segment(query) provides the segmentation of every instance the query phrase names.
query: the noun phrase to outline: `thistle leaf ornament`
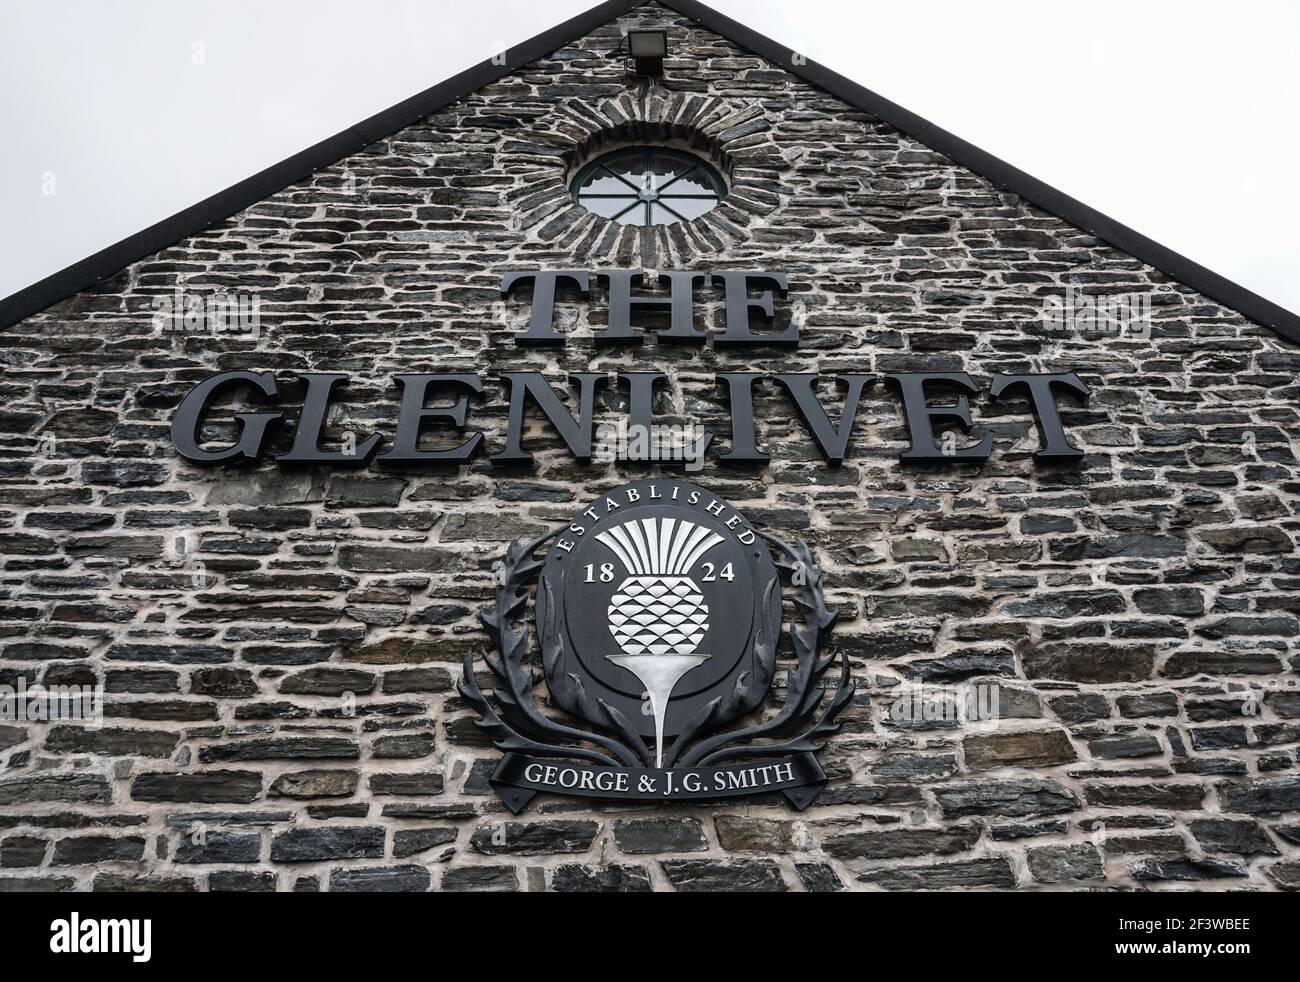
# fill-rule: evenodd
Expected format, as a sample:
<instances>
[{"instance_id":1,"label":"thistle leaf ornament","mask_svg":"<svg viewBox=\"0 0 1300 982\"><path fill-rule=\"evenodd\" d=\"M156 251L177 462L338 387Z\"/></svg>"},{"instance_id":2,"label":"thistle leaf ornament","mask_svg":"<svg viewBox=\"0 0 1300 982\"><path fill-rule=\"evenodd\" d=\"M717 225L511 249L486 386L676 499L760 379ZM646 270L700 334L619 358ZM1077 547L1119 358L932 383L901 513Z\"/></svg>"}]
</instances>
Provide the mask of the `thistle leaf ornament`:
<instances>
[{"instance_id":1,"label":"thistle leaf ornament","mask_svg":"<svg viewBox=\"0 0 1300 982\"><path fill-rule=\"evenodd\" d=\"M530 665L527 625L519 622L529 588L543 565L536 552L558 535L559 529L532 541L518 540L509 546L496 586L496 604L480 616L497 654L470 651L465 657L458 692L479 715L476 725L490 735L497 749L551 759L586 761L612 767L653 766L648 746L621 712L599 699L593 707L579 677L569 673L561 692L551 691L553 701L567 712L588 722L590 730L561 724L542 713L535 690L539 682ZM797 664L788 674L787 697L780 711L768 720L726 732L713 732L717 720L754 712L763 700L773 679L742 672L729 693L708 703L682 731L661 763L665 768L711 767L727 761L770 758L797 752L820 750L841 725L836 721L856 693L846 653L835 651L825 658L818 657L838 617L826 606L822 573L805 541L797 539L792 546L765 532L764 537L780 554L777 564L795 586L794 602L800 618L788 628ZM629 572L655 576L672 575L707 538L692 539L694 532L678 527L642 531L640 546L628 530L619 545L628 559ZM552 608L540 619L547 627L539 641L540 661L546 669L556 666L563 650L550 589L544 582L537 591L538 603ZM781 624L763 623L755 633L754 646L773 646ZM828 692L820 683L837 660L841 667L830 701L813 721ZM480 659L499 685L485 695L474 673ZM663 550L652 554L647 550L652 542Z\"/></svg>"}]
</instances>

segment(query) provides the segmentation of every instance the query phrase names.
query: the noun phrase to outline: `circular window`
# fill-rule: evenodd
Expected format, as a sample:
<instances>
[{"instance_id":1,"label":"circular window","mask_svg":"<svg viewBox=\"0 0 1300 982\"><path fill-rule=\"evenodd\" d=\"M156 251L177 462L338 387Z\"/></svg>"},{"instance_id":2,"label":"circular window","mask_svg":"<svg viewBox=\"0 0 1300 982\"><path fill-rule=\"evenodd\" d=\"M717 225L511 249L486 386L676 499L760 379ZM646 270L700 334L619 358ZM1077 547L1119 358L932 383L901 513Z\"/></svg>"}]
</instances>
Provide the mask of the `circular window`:
<instances>
[{"instance_id":1,"label":"circular window","mask_svg":"<svg viewBox=\"0 0 1300 982\"><path fill-rule=\"evenodd\" d=\"M662 148L635 147L617 150L599 157L581 170L572 184L572 194L575 201L592 212L624 225L647 226L667 225L696 219L715 208L726 195L726 184L714 167L690 153Z\"/></svg>"}]
</instances>

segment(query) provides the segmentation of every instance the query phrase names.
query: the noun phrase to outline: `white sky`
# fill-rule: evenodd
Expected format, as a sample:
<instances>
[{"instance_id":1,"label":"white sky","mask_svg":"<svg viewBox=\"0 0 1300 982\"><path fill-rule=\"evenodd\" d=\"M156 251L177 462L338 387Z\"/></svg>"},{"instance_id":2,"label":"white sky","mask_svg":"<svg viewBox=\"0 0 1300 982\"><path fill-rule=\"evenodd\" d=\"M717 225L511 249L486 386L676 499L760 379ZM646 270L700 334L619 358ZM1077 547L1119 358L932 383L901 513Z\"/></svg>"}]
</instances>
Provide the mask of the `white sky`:
<instances>
[{"instance_id":1,"label":"white sky","mask_svg":"<svg viewBox=\"0 0 1300 982\"><path fill-rule=\"evenodd\" d=\"M712 6L855 80L1045 181L1295 312L1300 308L1300 208L1300 0L1092 0L1086 5L1009 0L898 2L873 0L713 0ZM368 0L115 0L2 0L0 21L0 297L13 292L592 6L590 0Z\"/></svg>"}]
</instances>

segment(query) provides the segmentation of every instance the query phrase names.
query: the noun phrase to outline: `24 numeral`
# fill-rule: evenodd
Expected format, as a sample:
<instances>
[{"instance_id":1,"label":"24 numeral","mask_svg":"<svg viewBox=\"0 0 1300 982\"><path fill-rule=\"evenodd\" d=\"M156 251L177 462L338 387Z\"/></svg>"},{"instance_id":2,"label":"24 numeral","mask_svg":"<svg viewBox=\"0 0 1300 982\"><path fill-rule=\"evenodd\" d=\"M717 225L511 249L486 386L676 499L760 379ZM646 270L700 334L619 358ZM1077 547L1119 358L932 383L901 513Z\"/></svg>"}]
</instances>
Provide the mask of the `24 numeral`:
<instances>
[{"instance_id":1,"label":"24 numeral","mask_svg":"<svg viewBox=\"0 0 1300 982\"><path fill-rule=\"evenodd\" d=\"M715 583L719 579L723 579L730 583L735 581L736 575L733 563L727 563L719 574L714 563L706 563L702 565L705 572L702 582L707 583Z\"/></svg>"}]
</instances>

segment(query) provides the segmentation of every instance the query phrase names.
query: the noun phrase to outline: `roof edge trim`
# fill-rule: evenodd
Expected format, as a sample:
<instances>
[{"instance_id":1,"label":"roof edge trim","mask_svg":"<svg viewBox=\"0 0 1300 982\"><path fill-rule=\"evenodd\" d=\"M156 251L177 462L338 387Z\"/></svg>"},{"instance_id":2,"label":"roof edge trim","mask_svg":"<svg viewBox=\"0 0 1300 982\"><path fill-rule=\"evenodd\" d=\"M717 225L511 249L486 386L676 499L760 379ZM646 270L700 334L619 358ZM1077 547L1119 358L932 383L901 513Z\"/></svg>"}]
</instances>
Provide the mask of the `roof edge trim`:
<instances>
[{"instance_id":1,"label":"roof edge trim","mask_svg":"<svg viewBox=\"0 0 1300 982\"><path fill-rule=\"evenodd\" d=\"M1128 254L1294 342L1300 343L1300 316L1201 265L930 122L882 96L810 59L795 65L796 52L695 0L656 0L669 7L857 108L877 117L989 181Z\"/></svg>"},{"instance_id":2,"label":"roof edge trim","mask_svg":"<svg viewBox=\"0 0 1300 982\"><path fill-rule=\"evenodd\" d=\"M556 50L644 4L647 0L607 0L590 10L509 49L503 65L486 60L430 88L161 221L0 300L0 328L10 326L122 271L126 267L201 232L326 167ZM1199 264L822 65L803 58L795 65L796 52L695 0L656 0L659 4L694 21L853 106L876 117L986 179L1288 339L1300 344L1300 316Z\"/></svg>"},{"instance_id":3,"label":"roof edge trim","mask_svg":"<svg viewBox=\"0 0 1300 982\"><path fill-rule=\"evenodd\" d=\"M599 5L507 50L504 64L495 64L489 59L364 120L181 211L0 300L0 329L6 328L121 272L126 267L206 230L266 198L330 166L376 142L555 51L642 4L646 0L606 0Z\"/></svg>"}]
</instances>

